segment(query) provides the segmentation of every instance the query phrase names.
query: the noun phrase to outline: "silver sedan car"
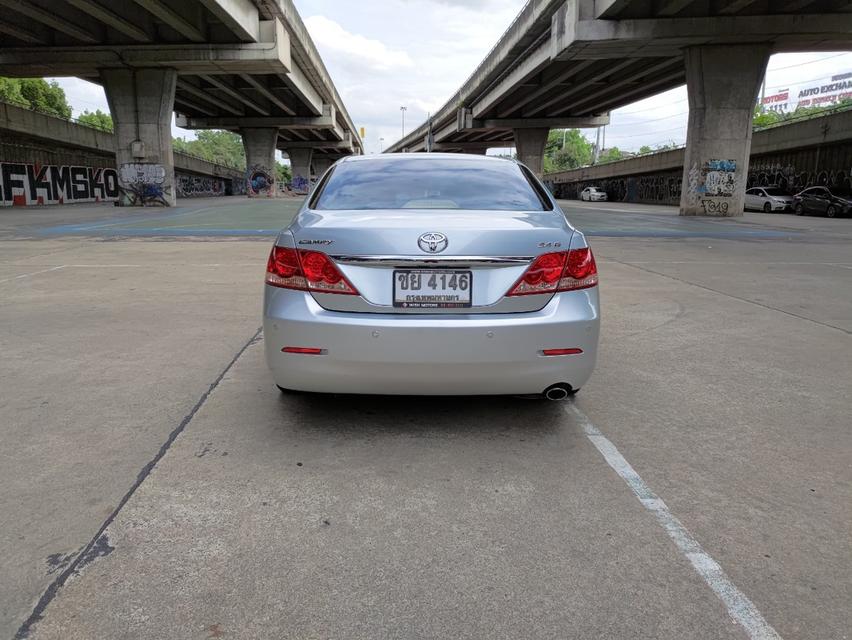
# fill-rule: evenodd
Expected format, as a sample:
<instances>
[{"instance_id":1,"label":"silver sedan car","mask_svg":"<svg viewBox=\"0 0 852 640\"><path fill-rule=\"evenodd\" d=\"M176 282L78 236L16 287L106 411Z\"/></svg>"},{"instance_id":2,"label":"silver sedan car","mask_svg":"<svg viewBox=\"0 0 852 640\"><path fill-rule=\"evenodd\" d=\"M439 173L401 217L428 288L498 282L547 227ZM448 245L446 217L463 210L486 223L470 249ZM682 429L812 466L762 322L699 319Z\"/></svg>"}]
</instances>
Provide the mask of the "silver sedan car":
<instances>
[{"instance_id":1,"label":"silver sedan car","mask_svg":"<svg viewBox=\"0 0 852 640\"><path fill-rule=\"evenodd\" d=\"M572 227L550 193L526 167L511 160L482 156L431 153L348 157L336 163L320 180L291 225L279 234L268 260L263 318L267 362L281 390L366 394L455 395L540 394L555 401L574 393L589 379L595 364L599 332L598 274L593 254L583 234Z\"/></svg>"}]
</instances>

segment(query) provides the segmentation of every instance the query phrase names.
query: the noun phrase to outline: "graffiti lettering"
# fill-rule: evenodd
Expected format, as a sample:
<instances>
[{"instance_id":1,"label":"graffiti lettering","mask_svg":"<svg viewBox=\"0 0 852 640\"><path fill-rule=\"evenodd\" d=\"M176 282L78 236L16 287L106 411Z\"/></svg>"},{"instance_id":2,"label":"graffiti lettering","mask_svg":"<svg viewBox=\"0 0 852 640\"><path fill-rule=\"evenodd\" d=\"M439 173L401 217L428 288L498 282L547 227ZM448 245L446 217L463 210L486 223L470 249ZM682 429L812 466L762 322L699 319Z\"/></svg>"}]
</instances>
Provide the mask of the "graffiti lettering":
<instances>
[{"instance_id":1,"label":"graffiti lettering","mask_svg":"<svg viewBox=\"0 0 852 640\"><path fill-rule=\"evenodd\" d=\"M709 213L727 215L729 207L728 202L720 202L712 200L701 200L700 203L705 213Z\"/></svg>"},{"instance_id":2,"label":"graffiti lettering","mask_svg":"<svg viewBox=\"0 0 852 640\"><path fill-rule=\"evenodd\" d=\"M226 187L225 180L221 178L183 174L176 174L176 191L178 197L222 196L226 194Z\"/></svg>"},{"instance_id":3,"label":"graffiti lettering","mask_svg":"<svg viewBox=\"0 0 852 640\"><path fill-rule=\"evenodd\" d=\"M141 206L156 205L169 206L165 197L169 192L169 188L166 184L166 171L162 165L154 163L127 163L122 165L119 171L119 185L122 191L128 199L131 206Z\"/></svg>"},{"instance_id":4,"label":"graffiti lettering","mask_svg":"<svg viewBox=\"0 0 852 640\"><path fill-rule=\"evenodd\" d=\"M77 166L64 166L15 163L0 163L0 206L52 205L56 204L113 201L117 200L120 194L117 174L115 169Z\"/></svg>"},{"instance_id":5,"label":"graffiti lettering","mask_svg":"<svg viewBox=\"0 0 852 640\"><path fill-rule=\"evenodd\" d=\"M310 180L300 175L298 175L293 177L293 178L289 185L290 190L298 194L306 194L310 191L311 184Z\"/></svg>"}]
</instances>

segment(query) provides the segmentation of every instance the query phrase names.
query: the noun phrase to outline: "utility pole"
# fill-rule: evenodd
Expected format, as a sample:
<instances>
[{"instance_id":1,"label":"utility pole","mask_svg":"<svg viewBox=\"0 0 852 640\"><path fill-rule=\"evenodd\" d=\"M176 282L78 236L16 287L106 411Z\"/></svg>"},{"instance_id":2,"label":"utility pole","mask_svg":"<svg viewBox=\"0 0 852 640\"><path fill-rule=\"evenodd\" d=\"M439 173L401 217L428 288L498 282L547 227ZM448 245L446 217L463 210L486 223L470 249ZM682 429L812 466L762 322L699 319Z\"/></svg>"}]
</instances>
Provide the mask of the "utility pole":
<instances>
[{"instance_id":1,"label":"utility pole","mask_svg":"<svg viewBox=\"0 0 852 640\"><path fill-rule=\"evenodd\" d=\"M384 152L383 151L383 146L384 138L382 137L379 138L380 146L380 153Z\"/></svg>"},{"instance_id":2,"label":"utility pole","mask_svg":"<svg viewBox=\"0 0 852 640\"><path fill-rule=\"evenodd\" d=\"M407 107L405 106L401 106L400 109L402 117L402 138L406 137L405 136L405 112L407 111Z\"/></svg>"},{"instance_id":3,"label":"utility pole","mask_svg":"<svg viewBox=\"0 0 852 640\"><path fill-rule=\"evenodd\" d=\"M596 164L600 153L600 144L601 130L599 126L596 130L596 139L592 161L592 164Z\"/></svg>"}]
</instances>

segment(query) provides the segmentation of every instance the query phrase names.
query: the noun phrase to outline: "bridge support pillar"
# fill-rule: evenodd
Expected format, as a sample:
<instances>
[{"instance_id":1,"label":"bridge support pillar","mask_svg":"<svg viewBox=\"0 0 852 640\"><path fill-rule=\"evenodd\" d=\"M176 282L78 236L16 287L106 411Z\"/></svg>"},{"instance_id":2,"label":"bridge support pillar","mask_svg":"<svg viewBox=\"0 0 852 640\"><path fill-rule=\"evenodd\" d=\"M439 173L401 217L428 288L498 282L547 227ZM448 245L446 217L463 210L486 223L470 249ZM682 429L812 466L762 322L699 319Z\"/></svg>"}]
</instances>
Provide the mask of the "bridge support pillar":
<instances>
[{"instance_id":1,"label":"bridge support pillar","mask_svg":"<svg viewBox=\"0 0 852 640\"><path fill-rule=\"evenodd\" d=\"M318 179L330 168L334 161L333 159L323 155L315 155L312 160L313 174Z\"/></svg>"},{"instance_id":2,"label":"bridge support pillar","mask_svg":"<svg viewBox=\"0 0 852 640\"><path fill-rule=\"evenodd\" d=\"M752 136L752 120L758 92L765 73L770 51L768 45L733 45L715 46L710 45L686 48L684 53L686 65L689 106L689 116L680 207L680 216L742 216Z\"/></svg>"},{"instance_id":3,"label":"bridge support pillar","mask_svg":"<svg viewBox=\"0 0 852 640\"><path fill-rule=\"evenodd\" d=\"M248 197L263 197L267 198L278 197L279 193L277 186L277 171L275 158L278 136L278 128L242 128L240 130L246 155L246 193Z\"/></svg>"},{"instance_id":4,"label":"bridge support pillar","mask_svg":"<svg viewBox=\"0 0 852 640\"><path fill-rule=\"evenodd\" d=\"M527 128L523 129L514 129L513 133L518 160L525 165L537 176L541 178L543 171L543 164L545 147L549 133L549 128Z\"/></svg>"},{"instance_id":5,"label":"bridge support pillar","mask_svg":"<svg viewBox=\"0 0 852 640\"><path fill-rule=\"evenodd\" d=\"M300 193L307 193L310 189L312 149L308 148L290 148L285 150L290 159L292 174L292 187L295 192Z\"/></svg>"},{"instance_id":6,"label":"bridge support pillar","mask_svg":"<svg viewBox=\"0 0 852 640\"><path fill-rule=\"evenodd\" d=\"M116 163L122 195L118 203L121 206L174 206L176 202L176 190L171 128L177 73L174 69L150 68L106 68L99 71L113 120L116 152Z\"/></svg>"}]
</instances>

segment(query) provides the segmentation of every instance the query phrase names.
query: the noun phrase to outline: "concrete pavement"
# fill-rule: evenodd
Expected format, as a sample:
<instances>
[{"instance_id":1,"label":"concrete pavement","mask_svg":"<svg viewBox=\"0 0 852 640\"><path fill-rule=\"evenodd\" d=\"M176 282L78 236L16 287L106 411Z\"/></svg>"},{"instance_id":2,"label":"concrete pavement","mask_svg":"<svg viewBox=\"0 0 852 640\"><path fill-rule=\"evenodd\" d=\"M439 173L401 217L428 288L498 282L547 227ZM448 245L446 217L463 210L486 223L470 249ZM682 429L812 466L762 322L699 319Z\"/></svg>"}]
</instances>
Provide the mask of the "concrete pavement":
<instances>
[{"instance_id":1,"label":"concrete pavement","mask_svg":"<svg viewBox=\"0 0 852 640\"><path fill-rule=\"evenodd\" d=\"M675 208L565 202L571 220L589 231L602 275L603 328L598 372L572 405L515 399L280 396L265 371L259 325L261 279L269 238L243 233L286 223L282 204L228 198L229 203L201 202L166 219L95 207L16 213L0 217L0 304L3 454L0 539L0 635L20 635L35 638L310 638L518 638L747 638L749 634L595 446L585 418L606 437L780 638L847 638L852 597L852 514L848 382L852 376L852 221L755 214L738 221L678 219Z\"/></svg>"}]
</instances>

